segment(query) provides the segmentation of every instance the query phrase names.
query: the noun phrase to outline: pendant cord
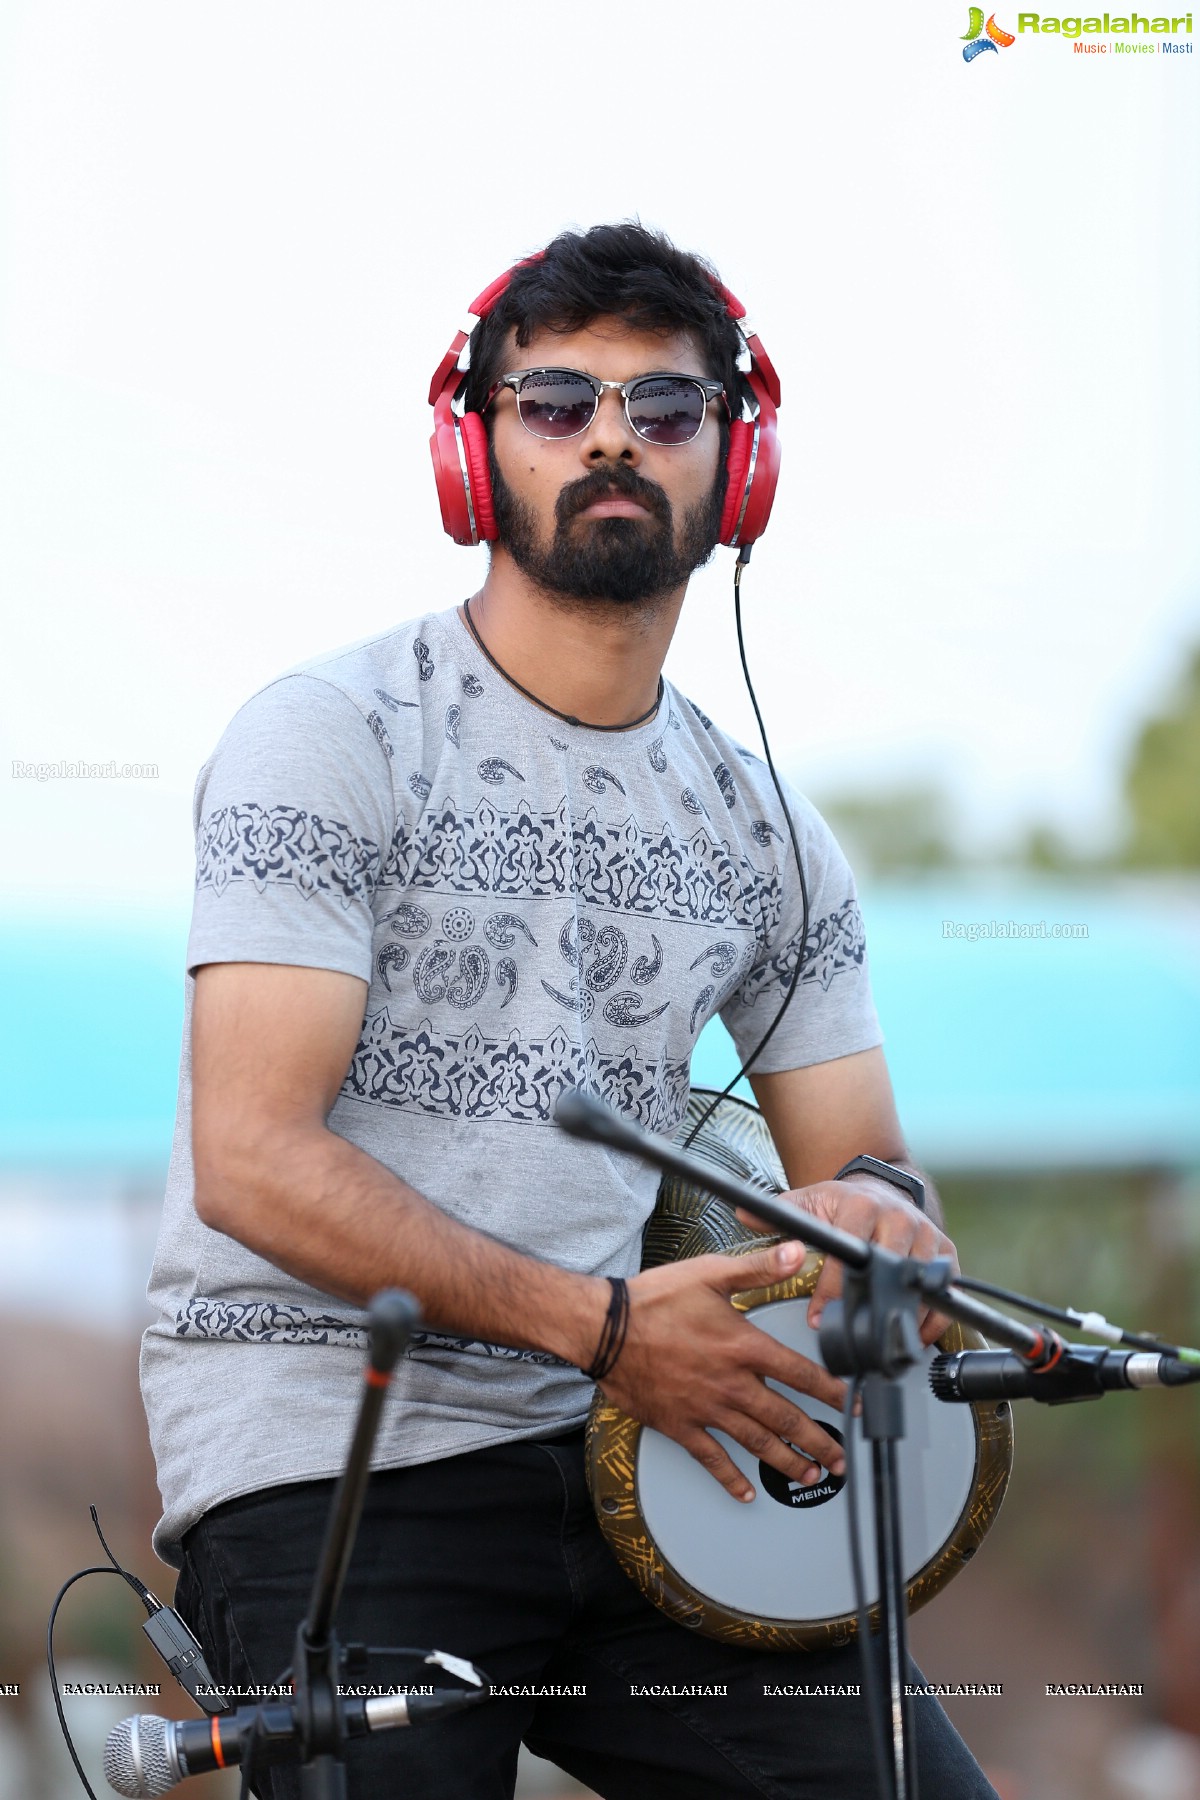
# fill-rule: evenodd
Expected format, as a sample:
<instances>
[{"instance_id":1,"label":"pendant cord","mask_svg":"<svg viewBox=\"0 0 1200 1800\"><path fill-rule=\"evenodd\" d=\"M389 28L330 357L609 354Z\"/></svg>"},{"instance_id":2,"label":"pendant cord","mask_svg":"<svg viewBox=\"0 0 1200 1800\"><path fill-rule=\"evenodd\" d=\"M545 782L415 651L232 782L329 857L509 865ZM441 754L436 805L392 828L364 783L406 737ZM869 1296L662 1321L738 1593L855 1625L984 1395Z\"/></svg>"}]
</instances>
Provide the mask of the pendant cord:
<instances>
[{"instance_id":1,"label":"pendant cord","mask_svg":"<svg viewBox=\"0 0 1200 1800\"><path fill-rule=\"evenodd\" d=\"M514 688L535 705L570 725L582 729L611 733L631 730L651 720L660 708L664 692L664 681L660 672L656 699L652 707L636 719L621 725L607 725L589 724L572 715L562 712L540 699L508 673L487 648L470 614L470 599L463 602L464 617L469 630L477 645L493 668Z\"/></svg>"}]
</instances>

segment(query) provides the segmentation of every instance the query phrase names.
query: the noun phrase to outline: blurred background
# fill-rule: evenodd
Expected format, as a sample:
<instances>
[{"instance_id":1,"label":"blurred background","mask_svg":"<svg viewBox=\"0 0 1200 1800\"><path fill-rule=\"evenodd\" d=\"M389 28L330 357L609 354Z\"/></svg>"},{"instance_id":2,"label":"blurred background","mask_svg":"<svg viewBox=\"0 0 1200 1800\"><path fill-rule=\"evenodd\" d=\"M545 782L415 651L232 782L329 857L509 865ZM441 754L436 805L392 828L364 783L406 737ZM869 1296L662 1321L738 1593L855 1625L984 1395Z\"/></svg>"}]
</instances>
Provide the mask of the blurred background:
<instances>
[{"instance_id":1,"label":"blurred background","mask_svg":"<svg viewBox=\"0 0 1200 1800\"><path fill-rule=\"evenodd\" d=\"M832 819L858 871L888 1052L911 1145L939 1182L965 1269L1194 1344L1200 1286L1200 380L1200 154L1195 56L1086 57L1045 33L963 64L968 8L940 0L885 24L829 6L662 0L629 14L466 0L449 22L365 0L339 6L11 0L0 13L3 586L0 979L0 1685L0 1792L51 1800L81 1791L56 1738L42 1644L54 1590L97 1553L86 1510L94 1500L116 1553L164 1596L173 1580L148 1548L158 1503L136 1383L136 1347L172 1125L191 879L190 794L196 772L239 703L283 667L474 591L486 565L441 536L428 460L428 379L474 293L562 226L635 215L710 257L745 302L783 379L783 476L773 521L742 584L749 659L778 764ZM1114 1396L1101 1406L1018 1410L1016 1474L999 1519L975 1564L914 1621L915 1649L931 1679L1004 1683L1003 1697L948 1702L1005 1800L1198 1800L1200 1785L1200 1408L1193 1392ZM720 722L753 746L723 553L694 580L667 672ZM71 1590L58 1631L64 1678L152 1681L131 1594L98 1578ZM151 1700L67 1702L94 1782L105 1730ZM697 1052L695 1082L720 1086L737 1065L718 1025ZM1047 1682L1141 1682L1142 1698L1046 1698ZM37 779L28 766L72 761L142 768L140 775ZM521 1780L529 1795L580 1791L531 1758Z\"/></svg>"}]
</instances>

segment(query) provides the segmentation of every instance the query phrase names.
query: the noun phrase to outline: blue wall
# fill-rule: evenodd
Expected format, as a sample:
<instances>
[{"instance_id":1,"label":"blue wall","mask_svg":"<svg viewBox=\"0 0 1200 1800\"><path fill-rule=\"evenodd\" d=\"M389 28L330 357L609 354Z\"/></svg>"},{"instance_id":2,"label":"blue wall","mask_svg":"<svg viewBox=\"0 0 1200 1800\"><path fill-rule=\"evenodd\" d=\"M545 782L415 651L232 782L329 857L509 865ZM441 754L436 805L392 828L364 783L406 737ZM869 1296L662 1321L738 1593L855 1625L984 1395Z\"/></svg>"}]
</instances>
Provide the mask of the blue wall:
<instances>
[{"instance_id":1,"label":"blue wall","mask_svg":"<svg viewBox=\"0 0 1200 1800\"><path fill-rule=\"evenodd\" d=\"M1036 1167L1049 1164L1200 1166L1200 885L1134 882L1102 888L992 884L878 889L864 898L874 986L902 1116L913 1150L934 1168ZM154 915L126 922L74 913L8 916L0 937L0 1163L15 1165L151 1168L165 1164L171 1138L180 1037L186 916ZM962 939L943 936L942 920L1084 922L1087 940ZM692 1067L696 1085L722 1086L737 1069L732 1044L718 1021L704 1033Z\"/></svg>"}]
</instances>

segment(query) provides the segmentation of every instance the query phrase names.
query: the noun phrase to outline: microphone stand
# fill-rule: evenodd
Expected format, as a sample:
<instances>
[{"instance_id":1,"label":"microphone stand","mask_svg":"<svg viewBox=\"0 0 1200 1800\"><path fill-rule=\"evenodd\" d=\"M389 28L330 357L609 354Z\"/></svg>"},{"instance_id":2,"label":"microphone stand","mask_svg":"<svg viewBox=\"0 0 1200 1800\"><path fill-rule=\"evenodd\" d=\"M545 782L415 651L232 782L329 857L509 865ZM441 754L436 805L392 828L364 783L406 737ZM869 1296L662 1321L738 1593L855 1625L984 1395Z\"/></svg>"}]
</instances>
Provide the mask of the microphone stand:
<instances>
[{"instance_id":1,"label":"microphone stand","mask_svg":"<svg viewBox=\"0 0 1200 1800\"><path fill-rule=\"evenodd\" d=\"M872 1445L873 1489L882 1632L887 1668L892 1747L885 1800L918 1800L911 1696L907 1696L907 1596L901 1555L897 1447L905 1432L900 1378L921 1352L915 1314L922 1299L1012 1348L1036 1368L1062 1352L1056 1335L1025 1326L950 1285L950 1259L921 1260L903 1257L851 1235L745 1183L643 1130L590 1094L576 1088L560 1095L555 1120L568 1133L630 1152L748 1212L784 1236L797 1238L845 1264L843 1298L825 1306L819 1333L822 1355L831 1373L863 1376L863 1430ZM872 1648L864 1633L859 1650L866 1663Z\"/></svg>"},{"instance_id":2,"label":"microphone stand","mask_svg":"<svg viewBox=\"0 0 1200 1800\"><path fill-rule=\"evenodd\" d=\"M326 1534L305 1618L298 1628L293 1655L294 1712L304 1756L300 1772L301 1800L346 1800L344 1708L337 1694L342 1652L333 1624L354 1545L370 1470L370 1460L386 1393L396 1364L420 1316L416 1301L402 1290L385 1290L372 1299L369 1315L369 1350L359 1411L346 1463L332 1502Z\"/></svg>"},{"instance_id":3,"label":"microphone stand","mask_svg":"<svg viewBox=\"0 0 1200 1800\"><path fill-rule=\"evenodd\" d=\"M864 1268L845 1270L842 1300L827 1303L818 1334L824 1361L832 1374L861 1377L863 1436L871 1443L877 1566L888 1712L891 1722L891 1755L888 1792L900 1800L918 1800L911 1697L908 1693L907 1597L902 1560L898 1447L906 1432L902 1376L918 1357L921 1347L916 1325L917 1290L905 1281L904 1258L885 1262L873 1255ZM860 1655L865 1664L875 1651L865 1630L860 1637Z\"/></svg>"}]
</instances>

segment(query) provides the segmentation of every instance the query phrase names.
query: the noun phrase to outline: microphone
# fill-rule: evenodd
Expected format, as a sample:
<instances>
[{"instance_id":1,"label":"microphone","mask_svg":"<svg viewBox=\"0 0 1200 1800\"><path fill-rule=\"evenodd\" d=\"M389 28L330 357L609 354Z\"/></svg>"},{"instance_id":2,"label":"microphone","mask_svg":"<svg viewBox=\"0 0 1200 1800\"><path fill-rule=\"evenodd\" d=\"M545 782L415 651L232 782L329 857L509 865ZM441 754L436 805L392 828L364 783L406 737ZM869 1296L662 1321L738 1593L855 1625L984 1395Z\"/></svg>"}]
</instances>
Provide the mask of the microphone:
<instances>
[{"instance_id":1,"label":"microphone","mask_svg":"<svg viewBox=\"0 0 1200 1800\"><path fill-rule=\"evenodd\" d=\"M1120 1352L1108 1347L1066 1345L1064 1355L1048 1367L1036 1369L1014 1353L996 1350L968 1351L934 1356L928 1376L934 1396L945 1402L1022 1398L1031 1398L1052 1405L1097 1398L1106 1391L1180 1385L1200 1379L1200 1369L1170 1356L1140 1352Z\"/></svg>"},{"instance_id":2,"label":"microphone","mask_svg":"<svg viewBox=\"0 0 1200 1800\"><path fill-rule=\"evenodd\" d=\"M130 1800L145 1800L164 1794L188 1776L241 1765L253 1742L255 1762L300 1761L302 1754L295 1703L282 1702L240 1708L223 1716L202 1720L175 1721L147 1713L124 1719L110 1731L103 1752L103 1773L110 1787ZM472 1705L489 1697L486 1689L444 1691L430 1695L402 1694L341 1700L347 1738L413 1725L423 1720Z\"/></svg>"}]
</instances>

